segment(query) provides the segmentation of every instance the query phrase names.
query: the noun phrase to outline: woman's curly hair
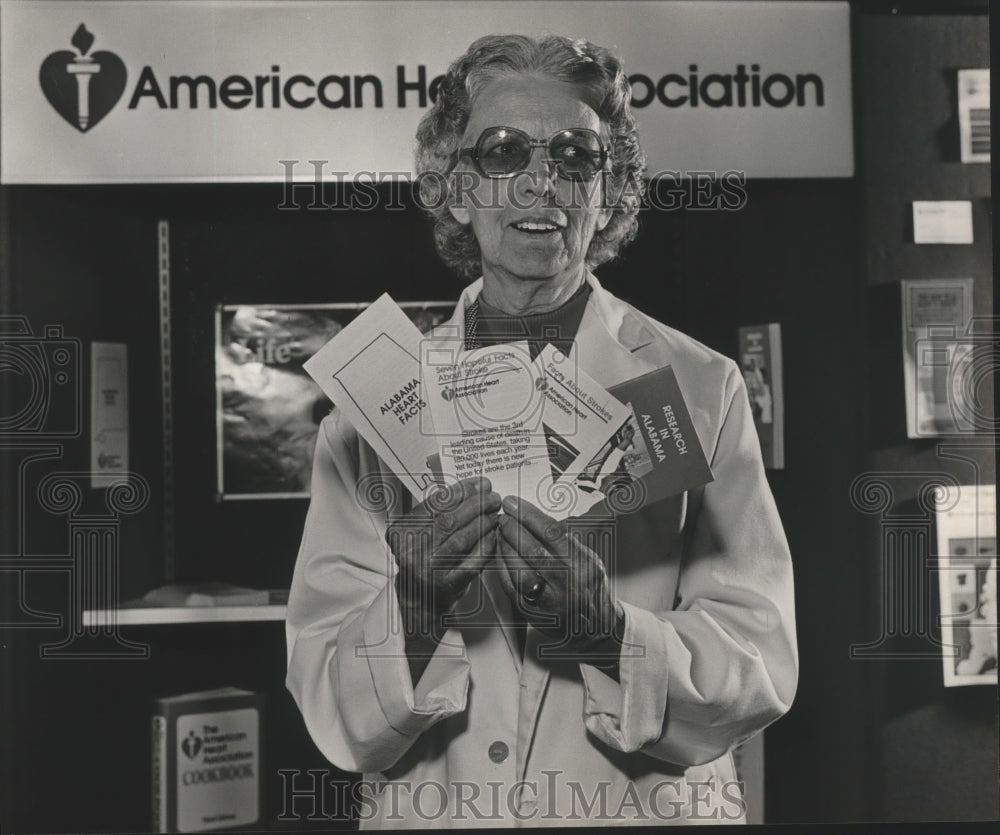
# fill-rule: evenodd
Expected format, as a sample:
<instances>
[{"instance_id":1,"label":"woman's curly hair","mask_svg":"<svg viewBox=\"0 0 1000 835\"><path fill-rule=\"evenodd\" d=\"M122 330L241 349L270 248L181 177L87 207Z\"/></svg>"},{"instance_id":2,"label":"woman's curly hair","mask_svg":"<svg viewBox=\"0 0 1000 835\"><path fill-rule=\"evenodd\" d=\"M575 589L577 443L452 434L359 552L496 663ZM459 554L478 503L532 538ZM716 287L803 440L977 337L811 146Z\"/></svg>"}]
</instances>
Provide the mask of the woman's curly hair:
<instances>
[{"instance_id":1,"label":"woman's curly hair","mask_svg":"<svg viewBox=\"0 0 1000 835\"><path fill-rule=\"evenodd\" d=\"M645 170L645 157L638 138L635 120L630 109L631 89L620 60L608 50L588 42L554 35L535 38L519 35L489 35L476 40L464 55L455 60L441 80L435 103L420 121L417 133L416 166L420 200L434 222L435 245L444 261L466 279L478 278L482 270L480 249L470 226L458 223L448 209L453 200L450 175L458 163L457 153L475 101L480 91L494 79L520 75L536 75L570 83L578 88L581 100L594 110L608 130L611 171L607 177L605 198L614 211L608 225L594 234L585 259L591 269L615 257L621 248L635 237L638 227L639 195L635 192Z\"/></svg>"}]
</instances>

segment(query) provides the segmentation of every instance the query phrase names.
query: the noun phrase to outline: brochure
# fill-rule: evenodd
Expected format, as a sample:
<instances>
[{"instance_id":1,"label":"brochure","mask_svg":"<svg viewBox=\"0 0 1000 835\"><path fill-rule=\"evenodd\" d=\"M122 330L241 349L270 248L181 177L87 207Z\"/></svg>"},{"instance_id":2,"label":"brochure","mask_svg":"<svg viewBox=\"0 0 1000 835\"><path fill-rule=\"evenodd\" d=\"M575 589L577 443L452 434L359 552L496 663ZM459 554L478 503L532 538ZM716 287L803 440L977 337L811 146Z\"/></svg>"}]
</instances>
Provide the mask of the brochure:
<instances>
[{"instance_id":1,"label":"brochure","mask_svg":"<svg viewBox=\"0 0 1000 835\"><path fill-rule=\"evenodd\" d=\"M458 480L480 475L489 478L494 490L502 495L516 495L528 498L534 491L534 486L551 476L542 424L542 392L537 383L537 371L525 341L455 353L430 346L423 356L423 368L433 424L440 448L442 473Z\"/></svg>"},{"instance_id":2,"label":"brochure","mask_svg":"<svg viewBox=\"0 0 1000 835\"><path fill-rule=\"evenodd\" d=\"M771 323L766 325L741 327L738 332L739 342L739 360L748 393L765 467L771 469L784 469L784 410L781 335L780 323Z\"/></svg>"},{"instance_id":3,"label":"brochure","mask_svg":"<svg viewBox=\"0 0 1000 835\"><path fill-rule=\"evenodd\" d=\"M501 495L516 495L528 500L555 518L564 518L576 508L564 486L580 473L628 419L630 411L553 345L547 345L533 362L526 341L461 352L454 362L450 352L428 351L424 365L433 418L442 450L442 470L457 479L484 474Z\"/></svg>"},{"instance_id":4,"label":"brochure","mask_svg":"<svg viewBox=\"0 0 1000 835\"><path fill-rule=\"evenodd\" d=\"M127 354L128 345L120 343L92 342L91 351L91 487L97 488L106 487L127 477L129 469L128 370Z\"/></svg>"},{"instance_id":5,"label":"brochure","mask_svg":"<svg viewBox=\"0 0 1000 835\"><path fill-rule=\"evenodd\" d=\"M307 361L303 367L413 495L421 500L436 482L429 462L438 452L437 438L426 430L430 419L421 385L420 356L423 335L388 294L383 294Z\"/></svg>"},{"instance_id":6,"label":"brochure","mask_svg":"<svg viewBox=\"0 0 1000 835\"><path fill-rule=\"evenodd\" d=\"M610 393L630 408L629 418L572 483L578 492L576 515L585 512L616 515L635 511L646 505L701 486L714 480L713 476L672 368L666 366L610 388Z\"/></svg>"},{"instance_id":7,"label":"brochure","mask_svg":"<svg viewBox=\"0 0 1000 835\"><path fill-rule=\"evenodd\" d=\"M442 478L459 480L479 475L489 478L495 492L522 497L557 519L581 514L601 504L614 515L710 482L712 475L672 369L667 366L606 390L551 344L533 361L526 340L464 351L440 339L425 340L388 295L383 295L313 356L304 367L374 449L419 500Z\"/></svg>"},{"instance_id":8,"label":"brochure","mask_svg":"<svg viewBox=\"0 0 1000 835\"><path fill-rule=\"evenodd\" d=\"M631 410L593 379L569 357L550 344L543 349L536 360L540 385L544 396L543 427L552 476L561 485L570 484L583 473L593 471L592 463L609 447L630 419ZM566 500L562 490L552 490L549 494L552 503ZM567 507L566 513L579 509Z\"/></svg>"}]
</instances>

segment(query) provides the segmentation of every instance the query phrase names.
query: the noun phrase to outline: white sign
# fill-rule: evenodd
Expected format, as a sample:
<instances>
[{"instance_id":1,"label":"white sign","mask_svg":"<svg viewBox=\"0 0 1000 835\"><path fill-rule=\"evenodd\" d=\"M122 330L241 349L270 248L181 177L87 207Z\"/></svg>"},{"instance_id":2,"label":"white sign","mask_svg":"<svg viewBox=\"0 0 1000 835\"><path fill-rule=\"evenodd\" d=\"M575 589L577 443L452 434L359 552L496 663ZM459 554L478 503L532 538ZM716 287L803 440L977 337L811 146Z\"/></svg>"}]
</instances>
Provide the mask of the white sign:
<instances>
[{"instance_id":1,"label":"white sign","mask_svg":"<svg viewBox=\"0 0 1000 835\"><path fill-rule=\"evenodd\" d=\"M990 82L990 69L964 69L958 71L958 98L961 159L962 163L979 162L991 162Z\"/></svg>"},{"instance_id":2,"label":"white sign","mask_svg":"<svg viewBox=\"0 0 1000 835\"><path fill-rule=\"evenodd\" d=\"M608 46L622 57L633 86L633 104L652 173L738 172L750 177L840 177L853 175L849 13L847 2L571 2L564 0L459 3L436 0L405 2L67 2L6 0L0 7L0 111L2 154L0 177L4 183L202 182L316 180L410 178L416 124L437 93L436 80L476 37L494 32L559 33Z\"/></svg>"},{"instance_id":3,"label":"white sign","mask_svg":"<svg viewBox=\"0 0 1000 835\"><path fill-rule=\"evenodd\" d=\"M104 487L122 479L122 474L128 471L128 442L129 438L127 364L127 344L93 342L91 350L91 486L95 488Z\"/></svg>"},{"instance_id":4,"label":"white sign","mask_svg":"<svg viewBox=\"0 0 1000 835\"><path fill-rule=\"evenodd\" d=\"M958 201L913 201L914 244L973 244L973 218L971 201L960 200Z\"/></svg>"}]
</instances>

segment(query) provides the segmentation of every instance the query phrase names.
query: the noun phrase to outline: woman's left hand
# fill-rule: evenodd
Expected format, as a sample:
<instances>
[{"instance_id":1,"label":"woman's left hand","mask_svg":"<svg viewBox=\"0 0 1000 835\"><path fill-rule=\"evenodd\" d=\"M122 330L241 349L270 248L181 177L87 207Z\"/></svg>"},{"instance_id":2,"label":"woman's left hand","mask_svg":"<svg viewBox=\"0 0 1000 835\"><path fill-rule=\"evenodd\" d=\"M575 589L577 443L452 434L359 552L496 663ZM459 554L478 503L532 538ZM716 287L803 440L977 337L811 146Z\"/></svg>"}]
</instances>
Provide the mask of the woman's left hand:
<instances>
[{"instance_id":1,"label":"woman's left hand","mask_svg":"<svg viewBox=\"0 0 1000 835\"><path fill-rule=\"evenodd\" d=\"M568 531L566 525L555 520L527 501L510 496L504 499L497 540L502 569L500 573L504 588L527 622L551 639L546 656L552 659L554 651L561 651L575 661L615 664L620 646L620 617L601 557Z\"/></svg>"}]
</instances>

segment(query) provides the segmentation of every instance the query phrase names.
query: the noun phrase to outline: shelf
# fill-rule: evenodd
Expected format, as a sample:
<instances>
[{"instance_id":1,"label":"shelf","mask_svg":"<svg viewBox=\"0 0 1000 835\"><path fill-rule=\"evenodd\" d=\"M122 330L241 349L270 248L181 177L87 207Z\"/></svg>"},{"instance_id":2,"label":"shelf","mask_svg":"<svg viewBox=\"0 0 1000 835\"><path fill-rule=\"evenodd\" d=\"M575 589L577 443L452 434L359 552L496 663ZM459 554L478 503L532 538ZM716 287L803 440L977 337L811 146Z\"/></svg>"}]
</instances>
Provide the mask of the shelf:
<instances>
[{"instance_id":1,"label":"shelf","mask_svg":"<svg viewBox=\"0 0 1000 835\"><path fill-rule=\"evenodd\" d=\"M284 621L286 608L282 603L273 605L229 606L120 608L116 610L84 610L81 624L86 628L110 628L115 621L118 625L140 625L253 621Z\"/></svg>"},{"instance_id":2,"label":"shelf","mask_svg":"<svg viewBox=\"0 0 1000 835\"><path fill-rule=\"evenodd\" d=\"M124 602L116 609L100 609L84 610L82 617L82 627L87 628L110 628L116 625L138 625L207 623L253 621L284 621L286 613L287 590L276 590L271 592L271 602L267 604L202 606L151 606L138 600Z\"/></svg>"}]
</instances>

